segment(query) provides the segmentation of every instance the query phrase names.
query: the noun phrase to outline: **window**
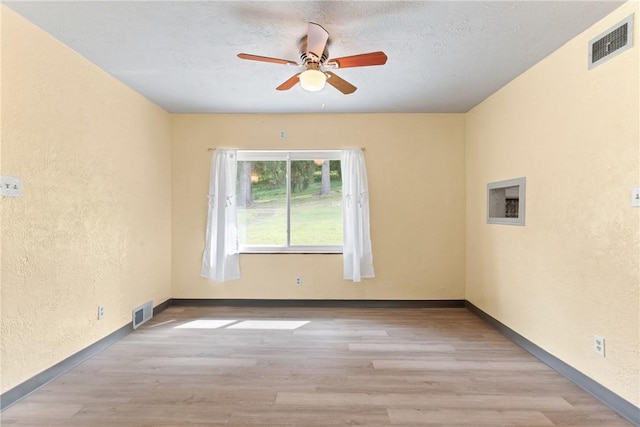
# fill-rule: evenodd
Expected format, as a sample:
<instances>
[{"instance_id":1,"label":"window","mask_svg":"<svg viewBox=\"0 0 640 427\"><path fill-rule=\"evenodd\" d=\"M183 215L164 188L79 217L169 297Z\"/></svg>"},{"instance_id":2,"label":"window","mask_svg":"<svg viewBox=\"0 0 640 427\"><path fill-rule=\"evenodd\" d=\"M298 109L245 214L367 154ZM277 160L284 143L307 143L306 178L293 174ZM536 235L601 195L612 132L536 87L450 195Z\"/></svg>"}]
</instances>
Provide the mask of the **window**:
<instances>
[{"instance_id":1,"label":"window","mask_svg":"<svg viewBox=\"0 0 640 427\"><path fill-rule=\"evenodd\" d=\"M240 251L246 253L260 252L277 253L342 253L342 188L340 162L341 151L237 151L237 197L238 231Z\"/></svg>"},{"instance_id":2,"label":"window","mask_svg":"<svg viewBox=\"0 0 640 427\"><path fill-rule=\"evenodd\" d=\"M526 178L523 177L514 179L487 184L487 223L492 224L496 224L525 225L525 190Z\"/></svg>"}]
</instances>

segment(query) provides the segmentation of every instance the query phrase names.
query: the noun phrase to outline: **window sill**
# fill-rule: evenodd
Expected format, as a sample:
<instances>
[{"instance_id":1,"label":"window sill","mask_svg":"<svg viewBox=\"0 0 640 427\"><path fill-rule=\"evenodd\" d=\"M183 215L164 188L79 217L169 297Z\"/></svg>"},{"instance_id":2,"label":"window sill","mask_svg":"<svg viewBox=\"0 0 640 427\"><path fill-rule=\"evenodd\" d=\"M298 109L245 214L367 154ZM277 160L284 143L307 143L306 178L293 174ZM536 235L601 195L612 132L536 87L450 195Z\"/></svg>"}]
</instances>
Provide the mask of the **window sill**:
<instances>
[{"instance_id":1,"label":"window sill","mask_svg":"<svg viewBox=\"0 0 640 427\"><path fill-rule=\"evenodd\" d=\"M240 254L314 254L341 255L343 252L342 247L305 247L299 246L297 247L246 247L240 249Z\"/></svg>"}]
</instances>

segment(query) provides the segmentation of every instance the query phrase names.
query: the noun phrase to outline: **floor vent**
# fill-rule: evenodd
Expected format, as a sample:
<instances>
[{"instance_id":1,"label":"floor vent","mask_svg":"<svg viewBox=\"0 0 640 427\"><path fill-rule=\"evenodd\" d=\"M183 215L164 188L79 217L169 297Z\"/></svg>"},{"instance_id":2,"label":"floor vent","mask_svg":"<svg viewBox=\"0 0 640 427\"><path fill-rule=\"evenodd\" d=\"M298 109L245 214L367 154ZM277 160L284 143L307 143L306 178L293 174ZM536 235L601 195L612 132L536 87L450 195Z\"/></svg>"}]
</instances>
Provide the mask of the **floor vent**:
<instances>
[{"instance_id":1,"label":"floor vent","mask_svg":"<svg viewBox=\"0 0 640 427\"><path fill-rule=\"evenodd\" d=\"M148 301L148 302L139 307L135 308L133 311L133 328L135 329L150 319L153 315L153 308L152 301Z\"/></svg>"},{"instance_id":2,"label":"floor vent","mask_svg":"<svg viewBox=\"0 0 640 427\"><path fill-rule=\"evenodd\" d=\"M633 43L633 19L634 15L631 15L624 20L593 39L589 43L589 70L632 47Z\"/></svg>"}]
</instances>

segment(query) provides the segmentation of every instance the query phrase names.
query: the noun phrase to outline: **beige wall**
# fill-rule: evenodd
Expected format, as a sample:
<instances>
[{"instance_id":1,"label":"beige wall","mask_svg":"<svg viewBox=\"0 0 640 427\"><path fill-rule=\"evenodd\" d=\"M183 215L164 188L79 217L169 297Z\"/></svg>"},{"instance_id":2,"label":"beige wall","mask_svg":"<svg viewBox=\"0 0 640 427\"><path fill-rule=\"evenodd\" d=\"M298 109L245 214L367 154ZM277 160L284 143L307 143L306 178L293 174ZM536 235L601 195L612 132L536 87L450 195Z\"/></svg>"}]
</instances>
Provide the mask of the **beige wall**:
<instances>
[{"instance_id":1,"label":"beige wall","mask_svg":"<svg viewBox=\"0 0 640 427\"><path fill-rule=\"evenodd\" d=\"M639 268L640 252L640 209L630 207L631 187L640 185L639 84L638 1L628 4L568 43L471 111L466 118L466 181L467 195L466 298L517 332L636 405L640 402ZM486 183L522 176L527 178L526 227L486 224ZM636 33L633 48L588 72L587 66L588 41L635 11ZM605 337L607 353L604 359L593 352L594 335Z\"/></svg>"},{"instance_id":2,"label":"beige wall","mask_svg":"<svg viewBox=\"0 0 640 427\"><path fill-rule=\"evenodd\" d=\"M464 187L464 115L392 114L368 115L173 115L173 298L369 299L464 299L465 192ZM244 149L332 149L364 146L370 189L372 247L377 278L357 283L342 280L342 255L241 255L241 279L221 284L207 281L199 276L206 224L208 182L211 154L206 147L224 147ZM302 286L294 287L294 278L302 275ZM286 132L286 140L279 139L281 129Z\"/></svg>"},{"instance_id":3,"label":"beige wall","mask_svg":"<svg viewBox=\"0 0 640 427\"><path fill-rule=\"evenodd\" d=\"M1 388L4 392L130 322L132 308L152 299L156 305L170 297L170 186L170 119L168 114L6 8L0 5L2 70L1 174L21 177L24 189L21 198L1 198L2 254L1 298L2 318ZM106 318L96 321L97 304L106 305Z\"/></svg>"}]
</instances>

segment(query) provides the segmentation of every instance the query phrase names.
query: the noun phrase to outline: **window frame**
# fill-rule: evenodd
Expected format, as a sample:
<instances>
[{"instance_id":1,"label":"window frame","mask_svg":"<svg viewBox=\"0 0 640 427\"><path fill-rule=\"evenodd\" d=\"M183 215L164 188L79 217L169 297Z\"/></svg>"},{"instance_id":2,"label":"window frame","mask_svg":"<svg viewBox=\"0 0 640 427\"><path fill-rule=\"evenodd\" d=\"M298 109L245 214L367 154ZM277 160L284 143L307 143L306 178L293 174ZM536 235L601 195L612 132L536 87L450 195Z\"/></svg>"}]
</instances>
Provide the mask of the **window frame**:
<instances>
[{"instance_id":1,"label":"window frame","mask_svg":"<svg viewBox=\"0 0 640 427\"><path fill-rule=\"evenodd\" d=\"M287 218L286 243L282 245L239 245L239 253L244 254L343 254L343 245L291 245L291 161L302 160L341 160L342 154L342 150L237 150L237 154L236 161L286 161L286 186Z\"/></svg>"},{"instance_id":2,"label":"window frame","mask_svg":"<svg viewBox=\"0 0 640 427\"><path fill-rule=\"evenodd\" d=\"M487 217L487 224L497 224L508 225L525 226L526 192L526 177L521 177L502 181L489 183L487 185L486 207ZM511 187L518 187L518 217L511 218L505 217L497 217L491 216L491 194L493 190L507 189Z\"/></svg>"}]
</instances>

